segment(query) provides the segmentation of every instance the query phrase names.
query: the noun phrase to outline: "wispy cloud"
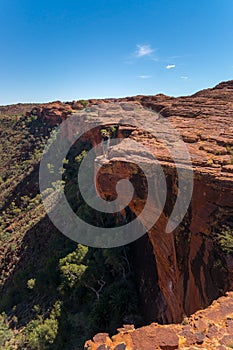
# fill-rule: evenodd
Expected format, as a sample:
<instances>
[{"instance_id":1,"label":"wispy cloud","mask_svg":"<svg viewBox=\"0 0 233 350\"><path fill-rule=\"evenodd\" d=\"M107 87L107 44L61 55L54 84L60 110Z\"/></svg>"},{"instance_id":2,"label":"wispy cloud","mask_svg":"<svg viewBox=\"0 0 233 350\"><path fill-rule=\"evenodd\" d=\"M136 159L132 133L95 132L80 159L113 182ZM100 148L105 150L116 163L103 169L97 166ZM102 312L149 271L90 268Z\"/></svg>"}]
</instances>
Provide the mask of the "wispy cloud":
<instances>
[{"instance_id":1,"label":"wispy cloud","mask_svg":"<svg viewBox=\"0 0 233 350\"><path fill-rule=\"evenodd\" d=\"M181 55L175 55L171 56L167 57L167 58L170 62L176 59L184 57L184 54L183 56Z\"/></svg>"},{"instance_id":2,"label":"wispy cloud","mask_svg":"<svg viewBox=\"0 0 233 350\"><path fill-rule=\"evenodd\" d=\"M152 76L150 75L140 75L138 76L137 77L137 78L146 79L152 78Z\"/></svg>"},{"instance_id":3,"label":"wispy cloud","mask_svg":"<svg viewBox=\"0 0 233 350\"><path fill-rule=\"evenodd\" d=\"M137 49L135 53L136 57L142 57L151 55L155 50L150 47L152 46L148 45L137 45Z\"/></svg>"},{"instance_id":4,"label":"wispy cloud","mask_svg":"<svg viewBox=\"0 0 233 350\"><path fill-rule=\"evenodd\" d=\"M166 68L166 69L170 70L168 69L172 69L176 67L176 65L174 64L169 64L171 65L167 65Z\"/></svg>"},{"instance_id":5,"label":"wispy cloud","mask_svg":"<svg viewBox=\"0 0 233 350\"><path fill-rule=\"evenodd\" d=\"M184 80L188 80L190 78L187 76L181 76L180 78Z\"/></svg>"}]
</instances>

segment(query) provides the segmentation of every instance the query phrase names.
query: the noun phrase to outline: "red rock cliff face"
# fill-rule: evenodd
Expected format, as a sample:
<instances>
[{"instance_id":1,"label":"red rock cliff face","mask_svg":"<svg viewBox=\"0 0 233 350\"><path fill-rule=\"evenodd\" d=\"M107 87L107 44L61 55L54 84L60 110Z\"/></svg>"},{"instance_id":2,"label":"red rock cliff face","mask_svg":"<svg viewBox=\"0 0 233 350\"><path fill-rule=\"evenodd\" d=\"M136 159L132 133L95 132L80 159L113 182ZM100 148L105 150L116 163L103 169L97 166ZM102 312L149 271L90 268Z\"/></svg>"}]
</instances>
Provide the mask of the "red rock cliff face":
<instances>
[{"instance_id":1,"label":"red rock cliff face","mask_svg":"<svg viewBox=\"0 0 233 350\"><path fill-rule=\"evenodd\" d=\"M150 96L139 96L121 99L98 101L88 101L91 108L100 103L117 102L124 104L128 102L133 103L137 109L141 106L155 110L170 121L185 141L191 156L194 172L194 189L191 203L184 219L178 228L170 234L164 232L177 196L177 175L173 163L159 141L145 130L147 125L154 121L141 120L141 128L129 127L119 127L116 135L124 140L118 145L111 147L107 162L98 162L102 167L98 174L96 183L100 193L104 198L111 199L116 195L115 188L117 181L122 178L127 178L133 183L136 194L129 205L132 212L138 216L145 204L147 188L142 174L139 169L132 172L132 168L127 163L125 153L130 150L132 155L140 156L144 163L150 164L150 154L155 155L163 167L169 192L163 214L149 232L147 236L134 243L135 255L138 259L136 263L138 270L138 281L145 313L145 318L163 323L180 322L185 314L189 315L199 309L206 307L215 299L233 287L233 259L222 251L216 241L215 233L221 232L223 225L233 228L233 85L233 81L220 84L214 88L201 91L192 96L175 98L162 95ZM50 110L40 110L41 118L51 119L52 124L60 122L57 118L56 106L52 106ZM93 133L84 135L82 139L91 142L93 146L100 142L100 131L97 127ZM61 119L66 119L70 112L70 108L76 109L74 105L68 104L63 109L59 104L58 109L62 114ZM129 143L134 140L148 150L142 154ZM112 116L111 124L119 123L120 118L117 114ZM72 138L72 130L64 130L64 137ZM99 125L105 125L105 118L98 117ZM54 118L48 117L51 112ZM83 106L76 106L78 110ZM152 261L155 266L151 267Z\"/></svg>"},{"instance_id":2,"label":"red rock cliff face","mask_svg":"<svg viewBox=\"0 0 233 350\"><path fill-rule=\"evenodd\" d=\"M156 303L160 302L160 309L156 309L156 313L148 316L163 323L180 322L185 314L189 315L198 310L207 306L215 299L233 287L232 272L232 259L221 251L216 242L215 233L220 231L223 224L232 227L233 221L233 159L232 155L233 137L232 129L233 111L233 82L219 84L215 89L205 90L190 97L170 98L161 95L153 97L136 97L135 99L147 107L151 107L170 120L183 137L191 155L194 168L194 189L191 203L188 211L182 223L171 235L164 232L177 195L177 176L172 162L157 141L147 133L137 129L131 130L129 138L141 143L147 148L149 153L155 154L163 166L169 188L169 193L164 212L158 221L148 233L149 240L152 246L157 268L157 278L159 289L158 297ZM98 189L102 196L108 199L115 194L115 186L120 176L130 179L138 193L129 206L136 215L140 213L146 201L139 193L146 193L146 186L142 184L140 170L136 176L125 164L124 151L131 147L130 142L122 146L118 145L111 149L108 162L104 162L99 172L97 181ZM144 299L148 299L147 283L141 281L141 291ZM121 137L128 133L120 127L118 132ZM152 305L154 300L149 300Z\"/></svg>"},{"instance_id":3,"label":"red rock cliff face","mask_svg":"<svg viewBox=\"0 0 233 350\"><path fill-rule=\"evenodd\" d=\"M232 220L232 213L233 193L231 184L227 182L221 182L203 174L195 175L193 196L188 213L179 228L174 232L169 234L165 232L169 217L164 212L152 229L147 233L155 255L158 277L158 283L162 297L159 302L164 306L160 309L160 314L149 315L163 322L180 322L185 314L189 315L199 309L205 307L224 292L232 288L232 273L225 256L218 248L213 236L213 230L225 223ZM109 199L114 192L119 176L113 174L121 174L123 178L127 178L131 180L135 187L140 183L140 174L137 180L134 174L132 179L131 169L126 167L124 162L114 160L102 167L98 175L98 190ZM174 189L169 192L170 199L165 209L169 212L176 196L175 189L176 178L171 169L165 169L169 183L174 184ZM129 205L132 211L138 215L144 206L146 199L136 197ZM141 254L141 259L147 258ZM144 265L144 268L150 269L150 267ZM143 193L143 186L139 190ZM144 297L148 298L146 291ZM153 300L148 301L153 305Z\"/></svg>"},{"instance_id":4,"label":"red rock cliff face","mask_svg":"<svg viewBox=\"0 0 233 350\"><path fill-rule=\"evenodd\" d=\"M182 324L170 325L159 325L156 323L138 329L134 329L133 325L127 325L119 329L117 334L110 338L108 334L104 333L98 334L92 340L86 341L84 350L100 350L102 349L115 350L173 350L177 349L184 350L196 349L217 350L226 350L232 348L233 338L233 293L231 292L225 297L221 297L205 310L199 311L190 317L183 320Z\"/></svg>"}]
</instances>

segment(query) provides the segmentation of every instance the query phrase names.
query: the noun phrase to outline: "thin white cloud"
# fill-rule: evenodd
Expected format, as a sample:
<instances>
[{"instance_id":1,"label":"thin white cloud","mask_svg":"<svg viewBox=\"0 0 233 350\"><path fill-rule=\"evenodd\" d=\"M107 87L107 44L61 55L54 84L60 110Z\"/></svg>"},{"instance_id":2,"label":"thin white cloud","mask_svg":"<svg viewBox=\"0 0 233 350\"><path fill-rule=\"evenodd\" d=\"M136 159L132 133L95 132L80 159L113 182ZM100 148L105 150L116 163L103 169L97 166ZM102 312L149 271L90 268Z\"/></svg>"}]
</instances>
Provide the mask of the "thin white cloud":
<instances>
[{"instance_id":1,"label":"thin white cloud","mask_svg":"<svg viewBox=\"0 0 233 350\"><path fill-rule=\"evenodd\" d=\"M137 45L137 49L135 53L136 57L142 57L151 55L154 51L154 49L152 49L150 45Z\"/></svg>"},{"instance_id":2,"label":"thin white cloud","mask_svg":"<svg viewBox=\"0 0 233 350\"><path fill-rule=\"evenodd\" d=\"M167 57L167 58L170 62L174 60L175 59L181 58L185 56L178 55L174 55L172 56Z\"/></svg>"},{"instance_id":3,"label":"thin white cloud","mask_svg":"<svg viewBox=\"0 0 233 350\"><path fill-rule=\"evenodd\" d=\"M176 65L174 64L169 64L171 65L167 65L166 68L166 69L170 70L168 69L172 69L176 67Z\"/></svg>"},{"instance_id":4,"label":"thin white cloud","mask_svg":"<svg viewBox=\"0 0 233 350\"><path fill-rule=\"evenodd\" d=\"M146 79L152 78L152 76L150 75L140 75L138 76L137 77L137 78Z\"/></svg>"},{"instance_id":5,"label":"thin white cloud","mask_svg":"<svg viewBox=\"0 0 233 350\"><path fill-rule=\"evenodd\" d=\"M187 76L181 76L180 78L184 80L188 80L190 78Z\"/></svg>"}]
</instances>

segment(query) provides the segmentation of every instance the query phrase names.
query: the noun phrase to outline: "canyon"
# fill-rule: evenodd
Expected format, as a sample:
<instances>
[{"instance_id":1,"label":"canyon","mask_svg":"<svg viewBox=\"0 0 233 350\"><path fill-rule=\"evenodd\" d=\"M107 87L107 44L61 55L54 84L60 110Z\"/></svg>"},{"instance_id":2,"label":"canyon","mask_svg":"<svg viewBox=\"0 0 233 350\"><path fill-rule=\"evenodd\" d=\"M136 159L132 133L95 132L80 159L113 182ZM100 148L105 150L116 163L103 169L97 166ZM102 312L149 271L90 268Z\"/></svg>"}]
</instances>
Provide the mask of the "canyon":
<instances>
[{"instance_id":1,"label":"canyon","mask_svg":"<svg viewBox=\"0 0 233 350\"><path fill-rule=\"evenodd\" d=\"M166 234L166 226L177 195L177 178L172 161L158 140L149 133L140 129L121 126L118 129L118 136L123 138L122 144L110 147L108 161L99 159L101 167L97 175L97 185L99 193L106 199L114 199L116 184L120 177L129 179L133 184L137 194L128 207L138 216L147 200L141 193L146 193L147 189L139 169L135 174L127 163L133 161L141 152L124 139L125 135L147 149L148 153L142 156L151 162L150 154L155 154L163 166L169 188L169 196L162 215L153 227L149 230L146 238L140 239L133 245L137 256L138 282L140 286L142 303L146 318L161 323L180 323L185 315L189 316L198 310L206 308L217 298L233 288L233 257L223 252L216 243L215 233L220 232L225 226L233 228L233 161L232 157L233 135L232 119L233 105L233 83L221 83L217 87L196 94L188 98L169 98L162 96L135 98L136 102L140 101L142 105L150 108L169 120L180 133L187 146L191 156L194 170L194 186L192 198L188 211L181 225L170 234ZM124 340L120 349L156 349L155 345L162 349L184 348L193 344L212 349L217 343L210 341L206 327L202 333L202 341L190 341L188 335L181 346L175 334L181 335L185 327L177 326L165 327L152 325L139 330L125 329L111 341L104 341L110 349L118 349L117 342ZM228 305L232 295L230 293L224 302L224 297L220 299L225 306L227 314L218 317L224 322L224 316L232 317L232 311ZM95 339L101 344L96 336L88 349L95 349ZM225 337L232 335L232 330L226 329ZM171 344L174 340L174 345L169 346L170 330L171 332ZM199 319L199 312L190 319ZM156 268L150 268L153 258ZM219 344L219 348L224 349L224 344ZM212 309L206 312L207 318ZM224 327L220 335L224 335ZM219 321L214 318L214 324ZM206 338L206 345L202 345ZM180 334L178 328L183 330ZM155 186L154 191L159 190Z\"/></svg>"},{"instance_id":2,"label":"canyon","mask_svg":"<svg viewBox=\"0 0 233 350\"><path fill-rule=\"evenodd\" d=\"M146 318L151 321L155 320L161 323L180 323L185 315L189 316L198 310L206 308L217 298L233 288L233 261L232 257L223 253L216 243L214 234L226 225L233 227L233 166L232 162L233 132L232 120L233 104L233 82L219 84L213 89L204 90L190 97L170 98L161 95L153 97L136 97L133 101L117 100L122 106L123 111L130 110L130 105L139 103L144 107L151 109L168 120L177 130L186 144L191 156L194 172L194 186L192 199L186 215L180 226L168 235L165 231L168 220L177 196L177 175L171 160L158 139L149 133L147 125L151 126L152 120L145 119L141 120L141 127L121 126L117 128L117 137L123 140L121 144L110 147L107 163L99 159L100 169L97 175L97 188L103 198L114 199L116 185L120 178L127 178L132 182L137 193L129 206L133 213L139 215L147 199L139 193L146 193L147 189L140 172L132 172L130 165L127 169L127 162L133 162L135 156L141 156L140 152L129 142L125 142L125 137L134 140L147 150L148 154L141 155L150 163L150 153L156 155L165 170L168 187L168 199L163 213L154 226L150 229L146 238L139 239L134 245L135 252L142 263L138 263L138 282L140 286L141 298ZM136 345L127 348L144 349L152 347L143 343L138 344L140 337L135 332L130 333L137 338ZM113 119L109 123L119 124L119 119L109 107L109 113ZM106 125L105 118L98 117L98 122L102 125ZM155 267L154 276L150 265L154 258ZM102 105L105 112L109 101ZM161 331L161 327L155 327L155 333ZM99 129L94 140L98 143ZM141 329L141 336L143 340L145 335ZM164 332L164 338L170 333Z\"/></svg>"},{"instance_id":3,"label":"canyon","mask_svg":"<svg viewBox=\"0 0 233 350\"><path fill-rule=\"evenodd\" d=\"M111 139L107 158L96 152L96 174L95 185L101 197L109 201L117 199L116 187L118 180L127 179L133 184L134 194L126 210L121 210L121 221L128 222L142 212L148 199L148 185L145 174L140 168L140 164L148 170L150 179L157 177L151 162L155 157L161 166L166 179L167 193L163 210L157 219L144 236L140 237L131 244L141 307L145 326L135 329L134 324L125 324L113 338L104 332L85 342L85 349L91 350L112 349L144 350L155 349L227 349L233 345L233 293L233 252L220 244L219 235L233 232L233 80L219 84L213 88L200 91L191 96L171 97L161 94L153 96L138 96L115 99L76 101L63 103L59 101L47 104L12 107L12 112L22 110L29 117L33 115L38 117L44 125L45 129L59 125L63 120L70 119L72 127L62 127L62 138L73 141L75 131L82 132L79 142L88 143L94 148L102 141L101 130L114 127L112 138L119 139L115 145ZM183 140L190 156L193 175L193 188L191 201L180 224L167 234L166 229L179 194L179 182L177 169L172 156L158 135L153 134L153 130L159 131L161 120L170 124ZM8 269L15 264L12 251L8 251ZM153 192L158 193L160 182L153 181ZM148 211L148 220L153 221L153 212ZM176 144L171 139L171 149ZM1 107L2 114L7 107ZM135 159L138 165L134 167Z\"/></svg>"}]
</instances>

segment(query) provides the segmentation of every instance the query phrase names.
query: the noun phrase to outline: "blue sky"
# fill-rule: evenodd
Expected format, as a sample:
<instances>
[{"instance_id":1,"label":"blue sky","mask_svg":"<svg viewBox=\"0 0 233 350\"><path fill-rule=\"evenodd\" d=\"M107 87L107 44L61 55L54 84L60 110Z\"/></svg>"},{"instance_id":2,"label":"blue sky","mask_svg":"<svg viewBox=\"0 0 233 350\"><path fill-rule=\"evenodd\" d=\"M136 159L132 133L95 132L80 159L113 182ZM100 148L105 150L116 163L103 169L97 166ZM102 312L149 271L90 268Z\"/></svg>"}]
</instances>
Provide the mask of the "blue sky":
<instances>
[{"instance_id":1,"label":"blue sky","mask_svg":"<svg viewBox=\"0 0 233 350\"><path fill-rule=\"evenodd\" d=\"M163 93L174 96L191 94L201 89L214 86L221 81L233 79L233 0L227 0L147 0L143 1L135 0L42 0L38 1L24 0L0 0L0 105L21 102L44 102L56 100L67 101L90 98L131 96L138 94L152 94Z\"/></svg>"}]
</instances>

